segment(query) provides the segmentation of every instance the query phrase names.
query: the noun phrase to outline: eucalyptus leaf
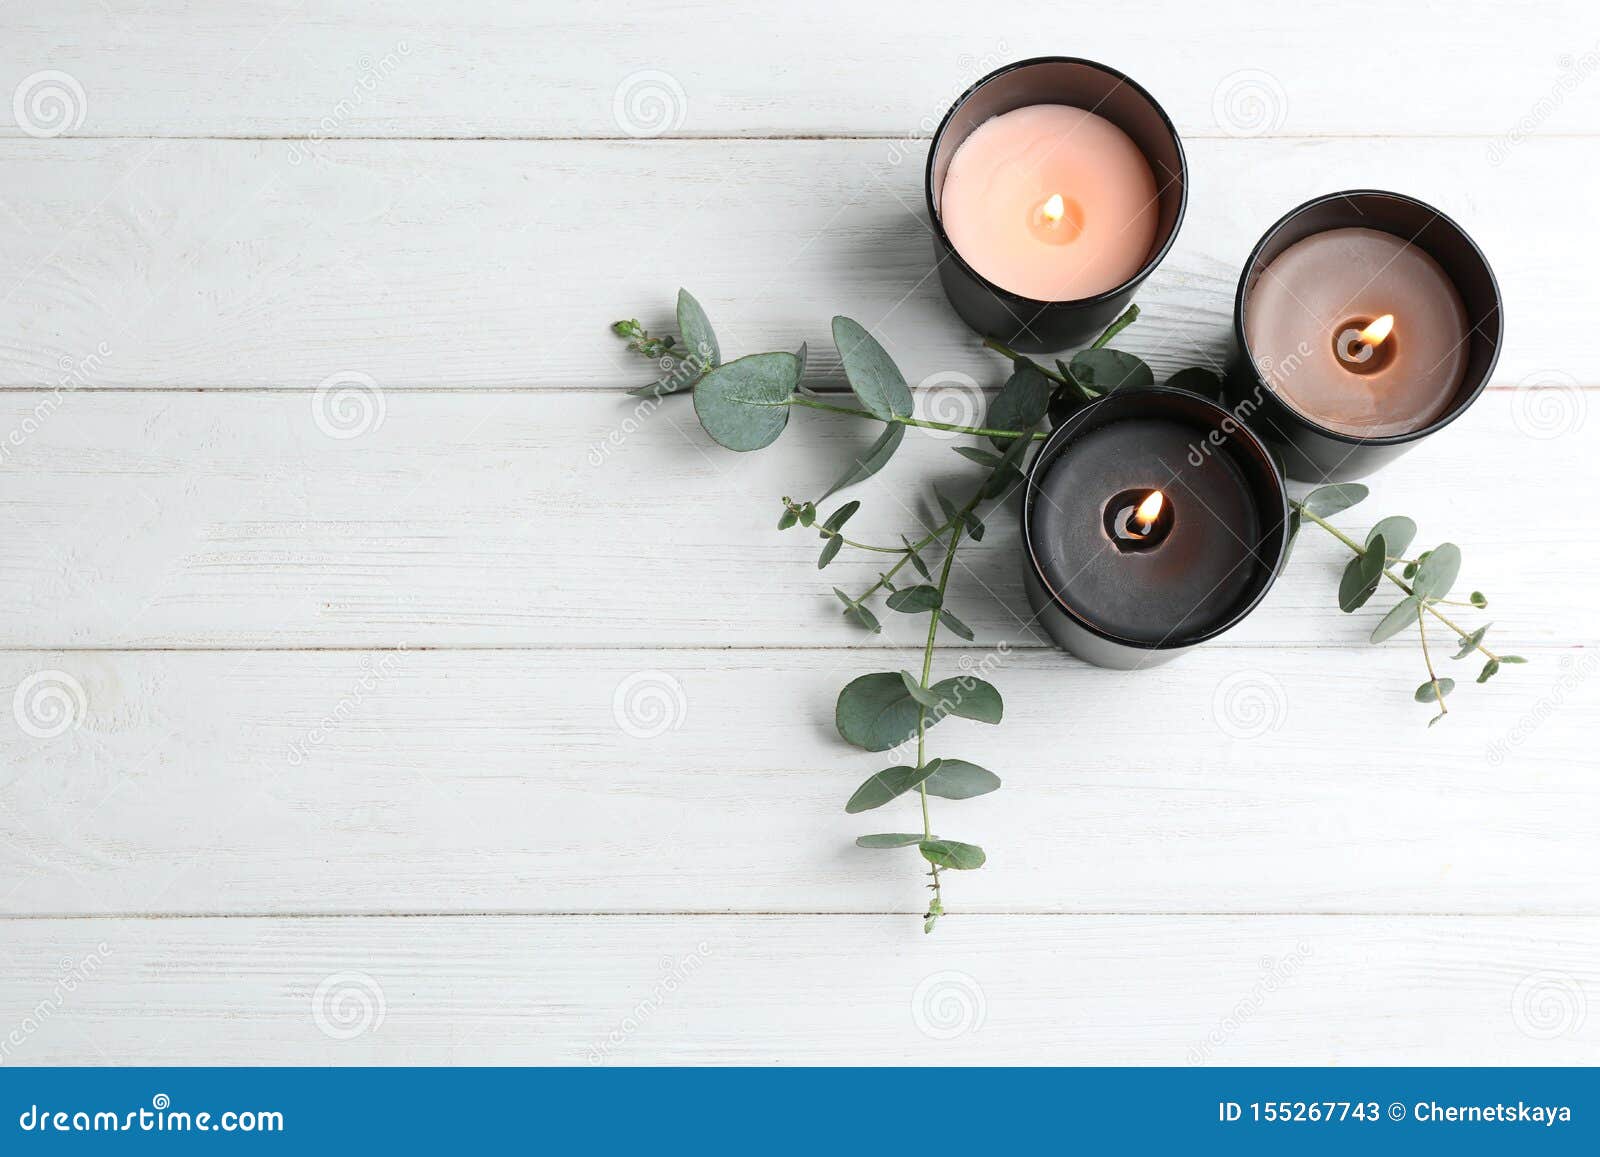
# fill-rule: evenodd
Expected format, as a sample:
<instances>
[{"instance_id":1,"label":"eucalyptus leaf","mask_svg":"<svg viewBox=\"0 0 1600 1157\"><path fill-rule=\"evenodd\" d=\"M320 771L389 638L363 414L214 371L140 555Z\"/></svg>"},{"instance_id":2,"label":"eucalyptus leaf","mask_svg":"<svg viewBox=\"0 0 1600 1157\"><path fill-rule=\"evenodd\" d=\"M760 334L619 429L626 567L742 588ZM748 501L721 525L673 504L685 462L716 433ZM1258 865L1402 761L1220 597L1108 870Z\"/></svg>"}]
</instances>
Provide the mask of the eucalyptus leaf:
<instances>
[{"instance_id":1,"label":"eucalyptus leaf","mask_svg":"<svg viewBox=\"0 0 1600 1157\"><path fill-rule=\"evenodd\" d=\"M974 511L969 511L963 519L968 535L975 541L982 541L987 528Z\"/></svg>"},{"instance_id":2,"label":"eucalyptus leaf","mask_svg":"<svg viewBox=\"0 0 1600 1157\"><path fill-rule=\"evenodd\" d=\"M1367 602L1376 590L1386 564L1386 540L1380 535L1374 540L1370 541L1364 553L1350 560L1342 576L1338 594L1340 608L1347 613L1357 610Z\"/></svg>"},{"instance_id":3,"label":"eucalyptus leaf","mask_svg":"<svg viewBox=\"0 0 1600 1157\"><path fill-rule=\"evenodd\" d=\"M1447 597L1459 574L1462 558L1459 548L1454 543L1444 543L1430 551L1420 562L1413 584L1414 594L1425 599L1438 599Z\"/></svg>"},{"instance_id":4,"label":"eucalyptus leaf","mask_svg":"<svg viewBox=\"0 0 1600 1157\"><path fill-rule=\"evenodd\" d=\"M748 355L708 371L694 387L694 403L697 416L708 434L723 447L742 452L757 450L771 444L783 431L789 419L789 400L798 381L799 362L793 353L778 352Z\"/></svg>"},{"instance_id":5,"label":"eucalyptus leaf","mask_svg":"<svg viewBox=\"0 0 1600 1157\"><path fill-rule=\"evenodd\" d=\"M798 510L786 505L778 523L777 528L781 530L789 529L798 523Z\"/></svg>"},{"instance_id":6,"label":"eucalyptus leaf","mask_svg":"<svg viewBox=\"0 0 1600 1157\"><path fill-rule=\"evenodd\" d=\"M915 586L902 588L896 591L887 598L886 605L892 610L911 614L928 612L938 609L941 603L941 599L938 589L932 585L922 584Z\"/></svg>"},{"instance_id":7,"label":"eucalyptus leaf","mask_svg":"<svg viewBox=\"0 0 1600 1157\"><path fill-rule=\"evenodd\" d=\"M1440 677L1436 681L1430 680L1420 685L1414 694L1416 702L1435 702L1440 700L1454 689L1455 681L1448 677Z\"/></svg>"},{"instance_id":8,"label":"eucalyptus leaf","mask_svg":"<svg viewBox=\"0 0 1600 1157\"><path fill-rule=\"evenodd\" d=\"M1503 663L1514 664L1526 664L1529 660L1519 655L1503 655L1499 657L1499 661Z\"/></svg>"},{"instance_id":9,"label":"eucalyptus leaf","mask_svg":"<svg viewBox=\"0 0 1600 1157\"><path fill-rule=\"evenodd\" d=\"M798 517L801 525L808 528L814 526L816 515L815 505L809 501L802 504Z\"/></svg>"},{"instance_id":10,"label":"eucalyptus leaf","mask_svg":"<svg viewBox=\"0 0 1600 1157\"><path fill-rule=\"evenodd\" d=\"M1463 659L1473 653L1482 642L1488 630L1492 624L1484 624L1462 639L1460 648L1453 658L1457 660Z\"/></svg>"},{"instance_id":11,"label":"eucalyptus leaf","mask_svg":"<svg viewBox=\"0 0 1600 1157\"><path fill-rule=\"evenodd\" d=\"M974 676L964 675L942 680L929 689L938 698L938 714L952 714L984 723L999 724L1003 714L1003 702L997 689L991 684Z\"/></svg>"},{"instance_id":12,"label":"eucalyptus leaf","mask_svg":"<svg viewBox=\"0 0 1600 1157\"><path fill-rule=\"evenodd\" d=\"M1031 429L1044 418L1049 402L1053 384L1032 362L1020 362L1008 380L990 402L984 425L990 429L1020 431ZM1001 448L1014 439L990 438L996 446Z\"/></svg>"},{"instance_id":13,"label":"eucalyptus leaf","mask_svg":"<svg viewBox=\"0 0 1600 1157\"><path fill-rule=\"evenodd\" d=\"M940 614L941 623L958 636L968 641L973 641L975 637L973 631L949 611L941 609Z\"/></svg>"},{"instance_id":14,"label":"eucalyptus leaf","mask_svg":"<svg viewBox=\"0 0 1600 1157\"><path fill-rule=\"evenodd\" d=\"M1483 609L1487 607L1487 597L1480 591L1473 591L1468 598L1472 606L1479 609Z\"/></svg>"},{"instance_id":15,"label":"eucalyptus leaf","mask_svg":"<svg viewBox=\"0 0 1600 1157\"><path fill-rule=\"evenodd\" d=\"M720 365L720 350L715 333L703 309L695 298L685 289L679 288L676 311L679 332L691 355L703 366L708 369Z\"/></svg>"},{"instance_id":16,"label":"eucalyptus leaf","mask_svg":"<svg viewBox=\"0 0 1600 1157\"><path fill-rule=\"evenodd\" d=\"M923 857L929 862L943 868L959 870L971 870L981 867L986 861L986 855L981 847L952 840L935 839L922 841L918 847Z\"/></svg>"},{"instance_id":17,"label":"eucalyptus leaf","mask_svg":"<svg viewBox=\"0 0 1600 1157\"><path fill-rule=\"evenodd\" d=\"M851 500L836 510L823 524L823 530L837 533L857 511L861 504L858 500Z\"/></svg>"},{"instance_id":18,"label":"eucalyptus leaf","mask_svg":"<svg viewBox=\"0 0 1600 1157\"><path fill-rule=\"evenodd\" d=\"M922 706L931 708L939 706L939 698L929 689L925 687L907 671L901 670L900 676L908 694Z\"/></svg>"},{"instance_id":19,"label":"eucalyptus leaf","mask_svg":"<svg viewBox=\"0 0 1600 1157\"><path fill-rule=\"evenodd\" d=\"M1485 683L1500 670L1501 660L1497 659L1490 659L1485 664L1476 680L1480 684Z\"/></svg>"},{"instance_id":20,"label":"eucalyptus leaf","mask_svg":"<svg viewBox=\"0 0 1600 1157\"><path fill-rule=\"evenodd\" d=\"M1350 508L1366 498L1370 492L1366 486L1358 483L1341 483L1316 488L1299 501L1307 512L1324 518Z\"/></svg>"},{"instance_id":21,"label":"eucalyptus leaf","mask_svg":"<svg viewBox=\"0 0 1600 1157\"><path fill-rule=\"evenodd\" d=\"M1408 596L1395 605L1378 624L1371 633L1370 640L1374 644L1386 641L1417 620L1421 603L1415 596Z\"/></svg>"},{"instance_id":22,"label":"eucalyptus leaf","mask_svg":"<svg viewBox=\"0 0 1600 1157\"><path fill-rule=\"evenodd\" d=\"M943 759L935 773L923 783L928 795L955 800L971 798L992 792L1001 786L1001 781L993 772L968 761L957 759Z\"/></svg>"},{"instance_id":23,"label":"eucalyptus leaf","mask_svg":"<svg viewBox=\"0 0 1600 1157\"><path fill-rule=\"evenodd\" d=\"M837 556L843 545L843 540L837 536L828 538L821 551L817 563L817 569L823 569Z\"/></svg>"},{"instance_id":24,"label":"eucalyptus leaf","mask_svg":"<svg viewBox=\"0 0 1600 1157\"><path fill-rule=\"evenodd\" d=\"M936 501L942 512L946 521L955 521L959 514L958 508L934 485L932 488Z\"/></svg>"},{"instance_id":25,"label":"eucalyptus leaf","mask_svg":"<svg viewBox=\"0 0 1600 1157\"><path fill-rule=\"evenodd\" d=\"M887 768L874 774L859 787L847 803L845 809L848 814L855 814L882 806L917 786L937 771L941 761L935 758L921 768L901 765Z\"/></svg>"},{"instance_id":26,"label":"eucalyptus leaf","mask_svg":"<svg viewBox=\"0 0 1600 1157\"><path fill-rule=\"evenodd\" d=\"M1291 507L1286 526L1286 535L1284 553L1284 565L1286 565L1302 527L1303 517L1300 511L1296 508Z\"/></svg>"},{"instance_id":27,"label":"eucalyptus leaf","mask_svg":"<svg viewBox=\"0 0 1600 1157\"><path fill-rule=\"evenodd\" d=\"M886 751L916 734L923 708L910 696L899 672L880 672L857 677L842 690L836 705L836 726L842 738L854 745L869 751ZM930 715L923 724L929 728L939 722L939 715Z\"/></svg>"},{"instance_id":28,"label":"eucalyptus leaf","mask_svg":"<svg viewBox=\"0 0 1600 1157\"><path fill-rule=\"evenodd\" d=\"M914 544L902 534L902 541L904 545L909 559L913 566L924 579L931 579L931 573L927 565L918 552Z\"/></svg>"},{"instance_id":29,"label":"eucalyptus leaf","mask_svg":"<svg viewBox=\"0 0 1600 1157\"><path fill-rule=\"evenodd\" d=\"M904 847L920 844L924 837L919 833L877 833L857 837L855 842L858 847L870 849L888 849Z\"/></svg>"},{"instance_id":30,"label":"eucalyptus leaf","mask_svg":"<svg viewBox=\"0 0 1600 1157\"><path fill-rule=\"evenodd\" d=\"M848 317L836 316L832 324L833 337L848 381L865 408L881 420L911 416L913 412L913 399L901 371L880 344L858 323Z\"/></svg>"},{"instance_id":31,"label":"eucalyptus leaf","mask_svg":"<svg viewBox=\"0 0 1600 1157\"><path fill-rule=\"evenodd\" d=\"M1367 547L1371 546L1375 538L1382 535L1386 543L1386 551L1389 558L1402 558L1415 538L1417 531L1417 525L1414 520L1406 516L1391 516L1381 520L1369 531L1366 541Z\"/></svg>"},{"instance_id":32,"label":"eucalyptus leaf","mask_svg":"<svg viewBox=\"0 0 1600 1157\"><path fill-rule=\"evenodd\" d=\"M955 452L981 466L992 468L1002 460L1000 456L980 447L968 446L958 446L953 448Z\"/></svg>"},{"instance_id":33,"label":"eucalyptus leaf","mask_svg":"<svg viewBox=\"0 0 1600 1157\"><path fill-rule=\"evenodd\" d=\"M1217 400L1222 394L1222 379L1216 372L1200 367L1191 367L1179 371L1168 378L1164 384L1168 388L1177 389L1196 394L1211 400Z\"/></svg>"},{"instance_id":34,"label":"eucalyptus leaf","mask_svg":"<svg viewBox=\"0 0 1600 1157\"><path fill-rule=\"evenodd\" d=\"M1108 348L1089 348L1074 355L1069 364L1072 378L1079 383L1103 392L1108 392L1118 389L1154 385L1154 375L1148 365L1136 356Z\"/></svg>"},{"instance_id":35,"label":"eucalyptus leaf","mask_svg":"<svg viewBox=\"0 0 1600 1157\"><path fill-rule=\"evenodd\" d=\"M835 480L822 497L826 499L839 491L862 481L881 470L893 456L903 440L907 427L900 423L890 423L884 429L881 435L863 452L854 457L849 467Z\"/></svg>"}]
</instances>

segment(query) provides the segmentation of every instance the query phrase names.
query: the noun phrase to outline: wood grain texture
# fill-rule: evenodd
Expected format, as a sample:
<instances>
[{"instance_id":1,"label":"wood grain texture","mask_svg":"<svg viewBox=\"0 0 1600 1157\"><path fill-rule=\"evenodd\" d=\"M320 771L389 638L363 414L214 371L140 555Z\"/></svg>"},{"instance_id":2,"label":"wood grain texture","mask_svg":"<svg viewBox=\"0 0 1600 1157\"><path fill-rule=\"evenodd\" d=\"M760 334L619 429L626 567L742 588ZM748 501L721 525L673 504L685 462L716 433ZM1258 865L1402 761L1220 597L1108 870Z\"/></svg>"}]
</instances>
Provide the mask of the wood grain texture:
<instances>
[{"instance_id":1,"label":"wood grain texture","mask_svg":"<svg viewBox=\"0 0 1600 1157\"><path fill-rule=\"evenodd\" d=\"M738 8L705 0L648 0L602 11L573 0L488 0L446 9L423 0L357 5L321 0L240 0L222 6L170 0L130 7L64 0L42 8L10 4L0 10L0 85L8 90L38 69L66 70L84 90L84 114L74 133L131 136L369 136L894 135L928 132L966 84L1008 60L1058 52L1106 61L1146 84L1190 136L1269 132L1305 134L1591 132L1600 113L1600 89L1587 83L1600 30L1592 6L1574 0L1505 6L1479 0L1438 8L1355 0L1318 14L1237 0L1207 4L1202 18L1153 0L1107 6L1003 0L976 6L955 0L865 5L827 0L802 6ZM23 131L0 112L0 133Z\"/></svg>"},{"instance_id":2,"label":"wood grain texture","mask_svg":"<svg viewBox=\"0 0 1600 1157\"><path fill-rule=\"evenodd\" d=\"M843 312L873 328L915 383L955 373L995 382L1005 369L953 315L938 284L923 207L921 151L902 161L885 141L673 142L410 142L60 141L0 142L0 161L11 178L0 223L0 387L314 388L334 374L364 374L386 390L422 387L565 389L641 385L657 375L606 328L620 316L668 327L677 286L687 284L707 308L730 355L811 343L819 384L839 384L828 319ZM1495 166L1482 139L1194 140L1190 210L1175 248L1138 296L1144 316L1121 344L1164 371L1226 360L1238 273L1256 239L1283 213L1311 196L1361 186L1397 189L1435 203L1473 233L1494 264L1505 295L1508 336L1496 379L1501 384L1600 385L1600 346L1573 339L1590 325L1600 237L1571 177L1600 165L1600 137L1527 139Z\"/></svg>"},{"instance_id":3,"label":"wood grain texture","mask_svg":"<svg viewBox=\"0 0 1600 1157\"><path fill-rule=\"evenodd\" d=\"M309 393L70 393L40 416L47 394L0 394L0 448L14 431L0 511L9 546L0 560L0 645L11 647L284 646L801 646L920 642L924 620L889 613L883 636L871 639L842 618L829 586L861 591L874 582L887 556L849 550L819 574L815 533L775 530L781 496L817 496L873 435L877 425L813 412L798 413L779 443L758 454L730 454L703 436L684 397L653 409L610 393L393 393L354 399L344 419ZM1392 512L1419 519L1424 542L1457 541L1467 557L1461 588L1487 591L1498 635L1512 648L1600 640L1600 610L1576 592L1600 566L1600 545L1551 513L1540 478L1557 479L1579 510L1600 507L1600 488L1584 428L1588 392L1489 393L1470 414L1374 479L1375 497L1340 519L1359 531ZM1224 639L1228 645L1363 647L1380 605L1346 618L1334 599L1345 550L1313 527L1263 606ZM1015 510L995 508L990 537L958 555L951 603L984 645L1043 646L1021 588ZM859 541L894 545L900 533L932 524L930 481L962 494L982 476L943 440L914 431L888 469L856 489L865 504L850 526ZM1559 403L1554 424L1528 403L1548 393ZM943 399L957 409L975 399L958 389ZM1513 464L1537 461L1537 476L1518 478Z\"/></svg>"},{"instance_id":4,"label":"wood grain texture","mask_svg":"<svg viewBox=\"0 0 1600 1157\"><path fill-rule=\"evenodd\" d=\"M0 728L0 912L15 914L763 911L921 911L925 867L914 852L855 849L855 835L921 827L914 797L853 817L842 806L859 782L905 756L859 752L838 740L831 715L839 688L858 673L914 667L919 653L892 652L544 652L32 653L0 656L0 697L40 726ZM929 735L932 753L973 759L1002 775L1004 789L975 801L931 801L937 831L990 849L984 870L950 875L946 897L954 912L1598 912L1600 801L1587 739L1600 724L1595 651L1543 652L1490 687L1462 686L1448 721L1427 729L1428 708L1409 700L1422 671L1415 654L1209 648L1162 668L1130 674L1091 670L1049 651L970 657L1006 696L1003 726L949 719ZM42 694L51 685L78 696L70 721L46 715Z\"/></svg>"},{"instance_id":5,"label":"wood grain texture","mask_svg":"<svg viewBox=\"0 0 1600 1157\"><path fill-rule=\"evenodd\" d=\"M0 950L10 981L0 997L0 1025L37 1024L6 1057L15 1063L476 1064L948 1064L953 1051L974 1064L1592 1064L1600 1050L1600 1026L1587 1011L1600 987L1600 943L1593 920L1444 918L951 918L933 938L906 934L903 917L749 918L54 921L11 922Z\"/></svg>"}]
</instances>

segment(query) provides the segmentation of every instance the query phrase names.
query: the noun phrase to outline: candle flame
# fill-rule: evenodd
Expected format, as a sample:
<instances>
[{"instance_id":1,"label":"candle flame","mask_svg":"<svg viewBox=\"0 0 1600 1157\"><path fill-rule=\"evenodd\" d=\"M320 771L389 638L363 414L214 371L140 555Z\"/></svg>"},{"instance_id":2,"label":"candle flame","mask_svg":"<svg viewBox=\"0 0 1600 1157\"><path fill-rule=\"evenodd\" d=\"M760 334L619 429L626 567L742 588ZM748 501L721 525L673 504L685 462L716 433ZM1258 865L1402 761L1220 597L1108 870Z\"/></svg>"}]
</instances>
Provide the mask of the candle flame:
<instances>
[{"instance_id":1,"label":"candle flame","mask_svg":"<svg viewBox=\"0 0 1600 1157\"><path fill-rule=\"evenodd\" d=\"M1065 214L1065 203L1063 198L1058 192L1048 198L1041 210L1041 214L1045 219L1053 224L1059 222Z\"/></svg>"},{"instance_id":2,"label":"candle flame","mask_svg":"<svg viewBox=\"0 0 1600 1157\"><path fill-rule=\"evenodd\" d=\"M1384 314L1360 331L1357 337L1358 341L1370 347L1377 347L1389 336L1394 327L1395 321L1393 314Z\"/></svg>"},{"instance_id":3,"label":"candle flame","mask_svg":"<svg viewBox=\"0 0 1600 1157\"><path fill-rule=\"evenodd\" d=\"M1134 519L1142 533L1148 533L1159 516L1164 504L1164 496L1160 490L1154 490L1143 501L1136 510L1134 514Z\"/></svg>"}]
</instances>

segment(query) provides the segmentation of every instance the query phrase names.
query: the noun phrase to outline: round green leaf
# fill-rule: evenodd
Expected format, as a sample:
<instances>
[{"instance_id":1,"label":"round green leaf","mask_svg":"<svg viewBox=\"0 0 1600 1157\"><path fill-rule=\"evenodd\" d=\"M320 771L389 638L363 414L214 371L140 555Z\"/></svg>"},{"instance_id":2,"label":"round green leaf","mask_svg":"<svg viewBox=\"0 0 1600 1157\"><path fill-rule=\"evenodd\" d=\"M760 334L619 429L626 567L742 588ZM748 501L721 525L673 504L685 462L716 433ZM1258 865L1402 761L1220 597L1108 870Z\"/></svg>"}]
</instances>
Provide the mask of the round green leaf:
<instances>
[{"instance_id":1,"label":"round green leaf","mask_svg":"<svg viewBox=\"0 0 1600 1157\"><path fill-rule=\"evenodd\" d=\"M1353 506L1366 498L1370 492L1366 486L1358 483L1342 483L1316 488L1299 501L1309 513L1322 517L1326 517L1340 512Z\"/></svg>"},{"instance_id":2,"label":"round green leaf","mask_svg":"<svg viewBox=\"0 0 1600 1157\"><path fill-rule=\"evenodd\" d=\"M1001 784L999 777L982 767L964 760L954 759L939 760L939 767L923 784L929 795L949 799L966 799L989 793L999 788Z\"/></svg>"},{"instance_id":3,"label":"round green leaf","mask_svg":"<svg viewBox=\"0 0 1600 1157\"><path fill-rule=\"evenodd\" d=\"M1417 523L1407 516L1390 516L1379 521L1368 533L1366 544L1370 547L1376 537L1382 535L1386 542L1386 553L1391 558L1403 557L1417 534Z\"/></svg>"},{"instance_id":4,"label":"round green leaf","mask_svg":"<svg viewBox=\"0 0 1600 1157\"><path fill-rule=\"evenodd\" d=\"M869 751L882 751L890 749L914 735L923 709L909 693L900 672L881 672L861 676L849 683L841 692L836 705L836 726L842 738L854 745ZM937 714L929 713L925 726L933 726L940 720Z\"/></svg>"},{"instance_id":5,"label":"round green leaf","mask_svg":"<svg viewBox=\"0 0 1600 1157\"><path fill-rule=\"evenodd\" d=\"M984 425L991 429L1023 432L1031 429L1041 421L1045 415L1053 386L1051 381L1033 363L1021 363L989 404ZM992 443L1003 450L1015 439L991 438Z\"/></svg>"},{"instance_id":6,"label":"round green leaf","mask_svg":"<svg viewBox=\"0 0 1600 1157\"><path fill-rule=\"evenodd\" d=\"M1220 396L1222 389L1222 379L1216 372L1200 367L1191 367L1180 371L1168 378L1164 384L1168 388L1178 389L1197 394L1210 400L1215 400Z\"/></svg>"},{"instance_id":7,"label":"round green leaf","mask_svg":"<svg viewBox=\"0 0 1600 1157\"><path fill-rule=\"evenodd\" d=\"M1413 591L1417 596L1427 599L1438 599L1447 597L1459 574L1462 558L1459 548L1454 543L1444 543L1432 550L1420 563L1413 584Z\"/></svg>"},{"instance_id":8,"label":"round green leaf","mask_svg":"<svg viewBox=\"0 0 1600 1157\"><path fill-rule=\"evenodd\" d=\"M1365 604L1376 590L1384 569L1387 552L1386 540L1380 535L1371 541L1363 554L1350 560L1342 576L1338 595L1340 608L1349 614Z\"/></svg>"},{"instance_id":9,"label":"round green leaf","mask_svg":"<svg viewBox=\"0 0 1600 1157\"><path fill-rule=\"evenodd\" d=\"M1413 697L1419 702L1435 702L1449 694L1455 688L1455 681L1448 677L1440 677L1436 683L1431 680L1419 685Z\"/></svg>"},{"instance_id":10,"label":"round green leaf","mask_svg":"<svg viewBox=\"0 0 1600 1157\"><path fill-rule=\"evenodd\" d=\"M999 724L1003 714L1003 702L997 689L985 681L972 676L957 676L936 683L928 690L938 699L938 706L934 710L937 717L952 714L990 724Z\"/></svg>"},{"instance_id":11,"label":"round green leaf","mask_svg":"<svg viewBox=\"0 0 1600 1157\"><path fill-rule=\"evenodd\" d=\"M833 336L848 381L865 408L879 419L888 420L894 417L910 417L913 411L912 395L899 369L879 343L858 323L848 317L836 316L832 324Z\"/></svg>"},{"instance_id":12,"label":"round green leaf","mask_svg":"<svg viewBox=\"0 0 1600 1157\"><path fill-rule=\"evenodd\" d=\"M890 609L905 613L925 613L939 608L941 601L938 589L931 585L924 584L898 589L886 599L886 604Z\"/></svg>"},{"instance_id":13,"label":"round green leaf","mask_svg":"<svg viewBox=\"0 0 1600 1157\"><path fill-rule=\"evenodd\" d=\"M740 452L758 450L773 442L783 431L791 413L787 404L798 381L799 363L794 354L782 352L748 355L708 371L694 387L694 403L697 416L710 437L726 448Z\"/></svg>"},{"instance_id":14,"label":"round green leaf","mask_svg":"<svg viewBox=\"0 0 1600 1157\"><path fill-rule=\"evenodd\" d=\"M1104 392L1123 388L1154 385L1154 376L1148 365L1135 356L1109 348L1092 348L1081 351L1071 359L1069 366L1072 378L1082 385Z\"/></svg>"},{"instance_id":15,"label":"round green leaf","mask_svg":"<svg viewBox=\"0 0 1600 1157\"><path fill-rule=\"evenodd\" d=\"M958 870L971 870L981 867L986 861L986 855L981 847L952 840L934 839L922 841L918 847L924 859L941 867Z\"/></svg>"}]
</instances>

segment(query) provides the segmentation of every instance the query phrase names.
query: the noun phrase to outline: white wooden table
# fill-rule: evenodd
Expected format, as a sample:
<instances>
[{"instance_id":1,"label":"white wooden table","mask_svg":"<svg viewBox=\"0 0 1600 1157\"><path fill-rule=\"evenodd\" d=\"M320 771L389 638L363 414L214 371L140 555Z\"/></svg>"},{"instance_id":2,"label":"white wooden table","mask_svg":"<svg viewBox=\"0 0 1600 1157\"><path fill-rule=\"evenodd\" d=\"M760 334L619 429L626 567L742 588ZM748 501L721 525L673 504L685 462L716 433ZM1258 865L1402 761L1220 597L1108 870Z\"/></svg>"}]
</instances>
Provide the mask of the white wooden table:
<instances>
[{"instance_id":1,"label":"white wooden table","mask_svg":"<svg viewBox=\"0 0 1600 1157\"><path fill-rule=\"evenodd\" d=\"M630 4L62 0L0 9L0 263L0 742L0 1063L746 1062L1569 1063L1600 1058L1600 851L1597 401L1594 175L1600 156L1600 15L1580 0L1521 5L1057 3ZM875 764L832 734L833 696L853 674L913 664L923 620L896 616L871 640L844 624L827 589L873 576L850 552L821 577L813 537L773 531L780 494L818 494L862 431L807 412L769 452L737 457L709 443L681 398L638 421L621 389L649 378L605 326L619 316L667 327L680 283L702 299L731 354L827 342L834 312L869 323L917 383L1002 377L938 291L919 200L924 136L960 87L998 62L1054 51L1099 58L1141 79L1174 115L1193 165L1191 208L1176 248L1139 297L1145 315L1121 343L1165 371L1219 357L1242 258L1282 210L1333 188L1384 186L1429 199L1463 222L1491 255L1506 295L1508 338L1493 387L1464 420L1380 476L1352 528L1403 511L1466 552L1465 583L1488 591L1498 639L1533 660L1483 688L1463 677L1448 721L1428 730L1414 645L1366 646L1375 610L1347 618L1334 607L1340 548L1309 535L1264 607L1225 639L1158 671L1088 670L1026 630L1011 516L957 568L952 601L986 650L1005 640L1006 723L982 736L1005 790L942 812L992 862L949 881L950 918L924 938L915 856L857 851L842 801ZM915 522L928 478L962 469L947 443L913 434L852 525L888 537ZM1143 737L1118 724L1139 709L1161 720Z\"/></svg>"}]
</instances>

